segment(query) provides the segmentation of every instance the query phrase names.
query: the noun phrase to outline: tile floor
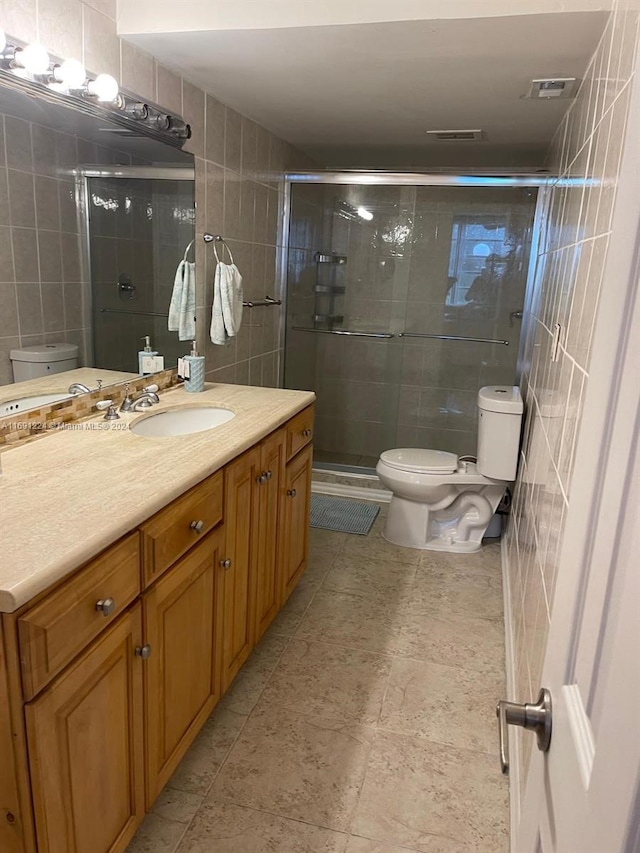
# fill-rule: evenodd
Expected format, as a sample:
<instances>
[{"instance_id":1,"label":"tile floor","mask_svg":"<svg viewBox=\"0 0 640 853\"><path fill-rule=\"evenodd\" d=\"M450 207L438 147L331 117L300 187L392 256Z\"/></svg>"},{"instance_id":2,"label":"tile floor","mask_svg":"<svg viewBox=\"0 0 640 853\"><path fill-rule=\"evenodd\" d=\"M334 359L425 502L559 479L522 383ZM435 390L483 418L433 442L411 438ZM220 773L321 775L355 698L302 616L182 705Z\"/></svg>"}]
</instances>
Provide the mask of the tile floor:
<instances>
[{"instance_id":1,"label":"tile floor","mask_svg":"<svg viewBox=\"0 0 640 853\"><path fill-rule=\"evenodd\" d=\"M127 853L473 853L502 853L508 849L508 787L500 773L496 747L495 703L504 692L504 659L499 545L491 544L475 555L442 555L393 547L381 538L384 508L368 538L312 529L311 559L305 576L211 717L135 837Z\"/></svg>"}]
</instances>

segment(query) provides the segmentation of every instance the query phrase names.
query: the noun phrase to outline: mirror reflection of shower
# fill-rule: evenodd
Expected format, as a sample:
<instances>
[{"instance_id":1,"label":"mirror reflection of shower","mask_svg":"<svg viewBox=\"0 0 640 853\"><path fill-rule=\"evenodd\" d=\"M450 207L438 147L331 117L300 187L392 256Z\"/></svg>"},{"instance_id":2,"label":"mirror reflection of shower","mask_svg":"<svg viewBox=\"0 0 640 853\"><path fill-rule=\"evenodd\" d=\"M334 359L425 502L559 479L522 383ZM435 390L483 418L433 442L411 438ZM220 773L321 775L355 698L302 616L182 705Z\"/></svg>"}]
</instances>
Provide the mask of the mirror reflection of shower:
<instances>
[{"instance_id":1,"label":"mirror reflection of shower","mask_svg":"<svg viewBox=\"0 0 640 853\"><path fill-rule=\"evenodd\" d=\"M185 348L175 332L168 332L168 312L177 268L194 236L195 220L193 169L141 166L125 170L118 166L110 176L108 168L100 167L94 176L90 168L84 169L88 212L88 239L91 279L93 363L109 369L137 372L138 352L142 349L144 336L149 336L154 350L164 356L166 365L174 364Z\"/></svg>"}]
</instances>

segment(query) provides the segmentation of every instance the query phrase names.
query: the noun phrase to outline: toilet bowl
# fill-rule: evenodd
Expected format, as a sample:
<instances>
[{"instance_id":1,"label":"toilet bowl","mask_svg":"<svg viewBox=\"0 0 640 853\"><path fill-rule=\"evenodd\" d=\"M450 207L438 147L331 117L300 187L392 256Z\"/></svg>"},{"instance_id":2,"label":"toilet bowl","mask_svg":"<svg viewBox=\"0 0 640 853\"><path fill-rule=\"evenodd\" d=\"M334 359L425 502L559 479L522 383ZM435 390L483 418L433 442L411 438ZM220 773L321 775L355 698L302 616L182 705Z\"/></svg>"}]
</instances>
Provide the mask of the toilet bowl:
<instances>
[{"instance_id":1,"label":"toilet bowl","mask_svg":"<svg viewBox=\"0 0 640 853\"><path fill-rule=\"evenodd\" d=\"M490 386L479 390L478 463L462 460L455 454L437 450L410 448L391 449L382 453L376 469L381 481L392 494L383 537L394 544L411 548L458 552L471 552L480 550L482 539L508 484L516 475L523 406L518 387Z\"/></svg>"}]
</instances>

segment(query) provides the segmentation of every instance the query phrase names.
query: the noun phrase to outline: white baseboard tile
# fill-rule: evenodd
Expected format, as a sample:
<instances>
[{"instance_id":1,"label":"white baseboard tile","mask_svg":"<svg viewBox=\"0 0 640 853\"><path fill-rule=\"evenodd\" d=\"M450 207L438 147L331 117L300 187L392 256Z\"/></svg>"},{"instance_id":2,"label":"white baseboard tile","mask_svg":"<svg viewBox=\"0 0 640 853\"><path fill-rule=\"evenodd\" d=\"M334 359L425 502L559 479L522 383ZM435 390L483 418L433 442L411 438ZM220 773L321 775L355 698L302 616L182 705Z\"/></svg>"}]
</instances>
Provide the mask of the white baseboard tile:
<instances>
[{"instance_id":1,"label":"white baseboard tile","mask_svg":"<svg viewBox=\"0 0 640 853\"><path fill-rule=\"evenodd\" d=\"M335 483L312 481L312 493L332 495L380 503L389 503L391 499L391 492L381 489L374 489Z\"/></svg>"}]
</instances>

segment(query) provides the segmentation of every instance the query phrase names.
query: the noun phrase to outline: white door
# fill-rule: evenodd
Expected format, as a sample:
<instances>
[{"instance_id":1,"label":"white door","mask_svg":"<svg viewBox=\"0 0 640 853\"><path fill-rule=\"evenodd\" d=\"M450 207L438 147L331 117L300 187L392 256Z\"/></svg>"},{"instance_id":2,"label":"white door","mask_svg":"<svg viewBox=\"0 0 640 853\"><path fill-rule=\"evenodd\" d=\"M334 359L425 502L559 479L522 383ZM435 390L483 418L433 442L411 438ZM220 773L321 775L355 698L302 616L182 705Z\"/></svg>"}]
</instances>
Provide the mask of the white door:
<instances>
[{"instance_id":1,"label":"white door","mask_svg":"<svg viewBox=\"0 0 640 853\"><path fill-rule=\"evenodd\" d=\"M552 700L552 728L550 748L545 754L534 748L518 825L511 840L513 853L640 853L640 450L638 433L640 425L640 196L637 161L637 130L626 142L601 303L598 313L587 396L579 435L573 481L541 687L549 688ZM628 122L640 119L640 96L636 91Z\"/></svg>"}]
</instances>

